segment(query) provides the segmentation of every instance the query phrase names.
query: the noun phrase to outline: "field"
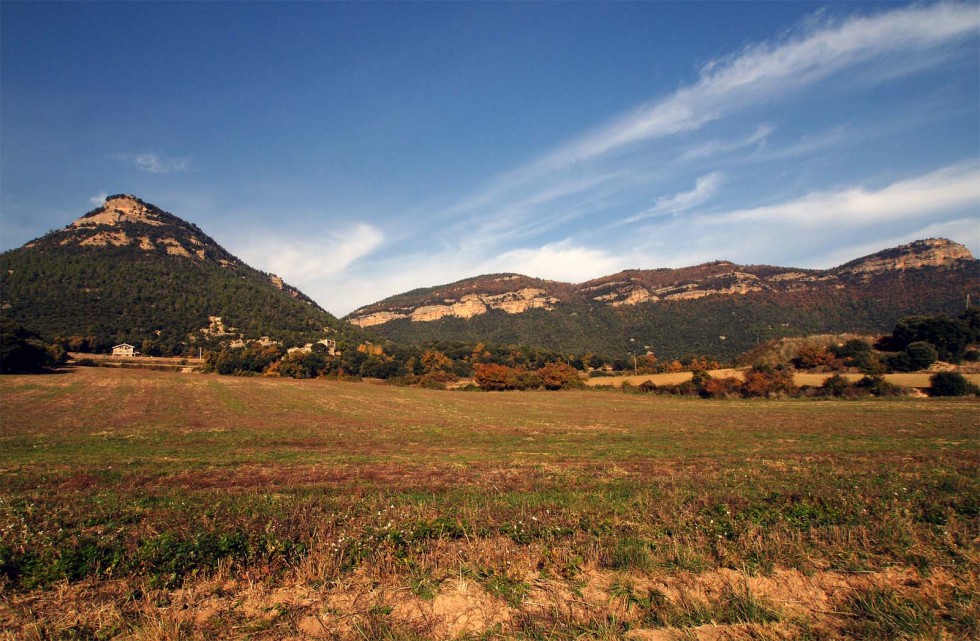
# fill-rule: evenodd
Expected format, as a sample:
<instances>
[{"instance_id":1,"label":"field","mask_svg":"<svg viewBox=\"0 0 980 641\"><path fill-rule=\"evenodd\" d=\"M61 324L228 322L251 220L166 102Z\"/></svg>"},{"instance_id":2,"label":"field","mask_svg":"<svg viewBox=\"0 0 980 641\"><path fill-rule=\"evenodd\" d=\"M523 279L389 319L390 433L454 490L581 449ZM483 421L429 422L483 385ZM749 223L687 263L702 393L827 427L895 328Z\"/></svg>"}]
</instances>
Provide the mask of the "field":
<instances>
[{"instance_id":1,"label":"field","mask_svg":"<svg viewBox=\"0 0 980 641\"><path fill-rule=\"evenodd\" d=\"M689 372L599 377L587 379L586 384L593 387L600 386L609 386L620 387L625 382L635 385L650 381L657 385L671 385L690 380L693 375ZM922 389L930 386L930 372L916 372L914 373L893 373L884 375L884 379L888 382L901 387ZM818 387L833 374L827 373L796 372L794 376L794 383L798 386L808 385ZM711 377L720 378L733 377L740 378L742 370L728 368L709 371ZM980 373L967 373L963 375L973 384L980 385ZM863 374L848 373L842 375L852 383L862 379Z\"/></svg>"},{"instance_id":2,"label":"field","mask_svg":"<svg viewBox=\"0 0 980 641\"><path fill-rule=\"evenodd\" d=\"M980 550L978 546L980 414L976 399L764 400L710 401L594 390L514 393L450 392L320 380L253 379L121 369L81 368L60 374L0 377L0 639L632 639L972 639L980 632Z\"/></svg>"}]
</instances>

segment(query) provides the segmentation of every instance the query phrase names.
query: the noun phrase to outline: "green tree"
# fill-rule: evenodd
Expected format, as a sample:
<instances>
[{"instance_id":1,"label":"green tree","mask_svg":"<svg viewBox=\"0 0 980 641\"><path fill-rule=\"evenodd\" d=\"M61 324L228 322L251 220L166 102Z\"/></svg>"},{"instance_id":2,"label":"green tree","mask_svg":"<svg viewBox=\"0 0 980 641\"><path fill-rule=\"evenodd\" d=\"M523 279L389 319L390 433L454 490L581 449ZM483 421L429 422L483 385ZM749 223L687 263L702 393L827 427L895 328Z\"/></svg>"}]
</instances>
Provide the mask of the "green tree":
<instances>
[{"instance_id":1,"label":"green tree","mask_svg":"<svg viewBox=\"0 0 980 641\"><path fill-rule=\"evenodd\" d=\"M38 333L17 325L11 326L5 325L0 333L0 373L24 373L39 372L45 368L55 364L55 359L49 351L47 347L40 339Z\"/></svg>"},{"instance_id":2,"label":"green tree","mask_svg":"<svg viewBox=\"0 0 980 641\"><path fill-rule=\"evenodd\" d=\"M928 342L936 348L940 360L959 363L970 340L969 321L954 320L944 316L909 316L901 319L896 325L891 335L882 341L883 348L893 351L904 351L910 344L918 342Z\"/></svg>"},{"instance_id":3,"label":"green tree","mask_svg":"<svg viewBox=\"0 0 980 641\"><path fill-rule=\"evenodd\" d=\"M969 382L963 375L958 372L938 372L930 377L930 386L927 392L932 396L962 396L977 393L977 387Z\"/></svg>"},{"instance_id":4,"label":"green tree","mask_svg":"<svg viewBox=\"0 0 980 641\"><path fill-rule=\"evenodd\" d=\"M919 341L909 344L905 351L908 356L912 371L919 370L927 368L938 360L938 351L932 344L924 341Z\"/></svg>"}]
</instances>

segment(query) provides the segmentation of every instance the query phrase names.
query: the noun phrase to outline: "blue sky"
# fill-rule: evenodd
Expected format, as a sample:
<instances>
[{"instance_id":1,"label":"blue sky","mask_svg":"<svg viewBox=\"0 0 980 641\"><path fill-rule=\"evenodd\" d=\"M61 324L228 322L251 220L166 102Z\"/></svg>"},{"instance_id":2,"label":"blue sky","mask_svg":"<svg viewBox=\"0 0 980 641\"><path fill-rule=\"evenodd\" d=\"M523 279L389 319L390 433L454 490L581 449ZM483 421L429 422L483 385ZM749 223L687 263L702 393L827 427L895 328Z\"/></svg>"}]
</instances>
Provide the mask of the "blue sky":
<instances>
[{"instance_id":1,"label":"blue sky","mask_svg":"<svg viewBox=\"0 0 980 641\"><path fill-rule=\"evenodd\" d=\"M980 4L966 3L655 2L633 3L24 3L0 3L0 249L10 249L74 220L108 193L132 193L198 225L233 253L258 268L278 273L338 316L391 294L484 273L513 272L576 283L624 269L691 265L715 259L805 267L829 267L883 248L924 237L949 236L980 256Z\"/></svg>"}]
</instances>

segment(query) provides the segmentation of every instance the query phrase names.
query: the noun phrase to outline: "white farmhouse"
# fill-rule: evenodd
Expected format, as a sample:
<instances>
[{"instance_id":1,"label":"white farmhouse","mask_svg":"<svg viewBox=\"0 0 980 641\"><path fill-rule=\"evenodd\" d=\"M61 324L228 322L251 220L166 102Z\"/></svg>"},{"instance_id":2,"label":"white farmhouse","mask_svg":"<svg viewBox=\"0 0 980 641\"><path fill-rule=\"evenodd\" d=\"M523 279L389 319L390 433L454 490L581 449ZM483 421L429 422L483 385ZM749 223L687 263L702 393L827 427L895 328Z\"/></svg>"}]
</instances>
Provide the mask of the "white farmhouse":
<instances>
[{"instance_id":1,"label":"white farmhouse","mask_svg":"<svg viewBox=\"0 0 980 641\"><path fill-rule=\"evenodd\" d=\"M112 351L112 356L129 356L131 357L137 354L133 345L124 343L119 345L113 346Z\"/></svg>"}]
</instances>

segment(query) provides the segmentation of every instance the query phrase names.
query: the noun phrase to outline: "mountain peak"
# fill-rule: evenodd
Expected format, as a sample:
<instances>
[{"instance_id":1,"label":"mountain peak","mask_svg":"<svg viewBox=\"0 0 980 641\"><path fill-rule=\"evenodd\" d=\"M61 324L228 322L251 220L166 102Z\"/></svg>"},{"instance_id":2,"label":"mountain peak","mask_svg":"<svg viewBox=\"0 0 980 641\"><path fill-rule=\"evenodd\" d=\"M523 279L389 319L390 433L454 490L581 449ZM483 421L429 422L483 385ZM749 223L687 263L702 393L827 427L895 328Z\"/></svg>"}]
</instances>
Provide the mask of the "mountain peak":
<instances>
[{"instance_id":1,"label":"mountain peak","mask_svg":"<svg viewBox=\"0 0 980 641\"><path fill-rule=\"evenodd\" d=\"M5 323L10 319L36 329L46 336L94 336L100 349L122 342L150 345L164 352L183 353L192 345L213 345L232 338L248 340L269 336L278 341L309 342L323 339L326 333L345 332L336 319L279 277L257 270L236 258L194 224L128 193L106 197L104 203L61 229L55 230L17 249L0 254L0 309ZM234 338L211 330L211 317L220 317L228 328L236 327Z\"/></svg>"},{"instance_id":2,"label":"mountain peak","mask_svg":"<svg viewBox=\"0 0 980 641\"><path fill-rule=\"evenodd\" d=\"M65 227L27 244L27 248L46 248L71 246L84 247L97 247L136 248L145 252L161 252L174 256L217 262L224 266L238 265L240 261L226 251L196 226L131 194L115 194L107 197L102 206L92 210Z\"/></svg>"},{"instance_id":3,"label":"mountain peak","mask_svg":"<svg viewBox=\"0 0 980 641\"><path fill-rule=\"evenodd\" d=\"M926 267L943 267L952 265L964 260L974 260L973 254L964 246L945 238L929 238L881 251L855 260L840 266L835 271L841 274L870 275L893 271L901 271Z\"/></svg>"},{"instance_id":4,"label":"mountain peak","mask_svg":"<svg viewBox=\"0 0 980 641\"><path fill-rule=\"evenodd\" d=\"M72 223L73 227L80 227L94 225L106 225L113 226L123 222L144 223L154 225L164 225L159 216L160 210L153 205L149 205L133 195L125 194L108 196L101 207L90 212Z\"/></svg>"}]
</instances>

